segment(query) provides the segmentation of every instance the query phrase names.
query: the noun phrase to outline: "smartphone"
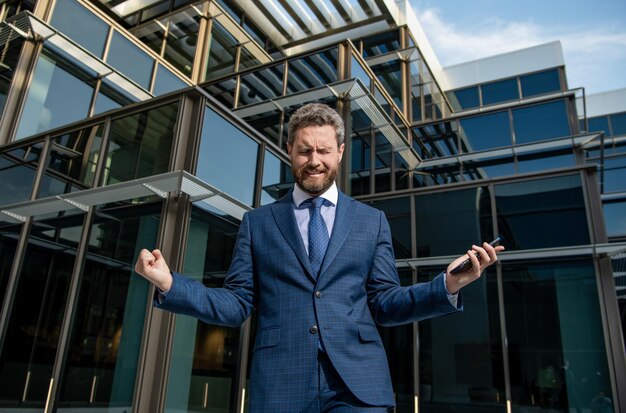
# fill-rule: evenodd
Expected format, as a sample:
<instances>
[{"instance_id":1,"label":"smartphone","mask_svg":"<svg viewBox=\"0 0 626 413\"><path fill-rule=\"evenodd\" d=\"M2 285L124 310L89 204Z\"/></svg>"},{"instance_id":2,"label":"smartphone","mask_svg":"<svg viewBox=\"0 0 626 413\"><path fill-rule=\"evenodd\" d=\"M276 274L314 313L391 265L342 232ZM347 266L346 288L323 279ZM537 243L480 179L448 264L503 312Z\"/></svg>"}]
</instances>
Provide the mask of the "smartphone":
<instances>
[{"instance_id":1,"label":"smartphone","mask_svg":"<svg viewBox=\"0 0 626 413\"><path fill-rule=\"evenodd\" d=\"M472 267L472 263L470 259L468 258L456 267L450 271L450 274L457 274L468 270ZM492 241L488 244L493 247L497 246L500 242L501 240L500 236L498 236ZM477 253L474 254L480 259L480 255Z\"/></svg>"}]
</instances>

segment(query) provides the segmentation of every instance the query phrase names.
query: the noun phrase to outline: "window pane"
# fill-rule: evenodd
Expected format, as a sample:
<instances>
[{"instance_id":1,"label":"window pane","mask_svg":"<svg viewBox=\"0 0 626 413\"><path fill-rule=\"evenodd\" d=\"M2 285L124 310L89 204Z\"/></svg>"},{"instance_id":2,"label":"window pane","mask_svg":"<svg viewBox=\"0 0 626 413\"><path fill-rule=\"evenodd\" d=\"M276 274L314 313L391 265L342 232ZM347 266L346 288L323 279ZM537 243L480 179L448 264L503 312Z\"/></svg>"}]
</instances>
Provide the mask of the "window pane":
<instances>
[{"instance_id":1,"label":"window pane","mask_svg":"<svg viewBox=\"0 0 626 413\"><path fill-rule=\"evenodd\" d=\"M257 156L259 145L235 126L207 107L204 116L200 148L198 159L196 176L237 199L247 205L252 205L254 192L257 162Z\"/></svg>"},{"instance_id":2,"label":"window pane","mask_svg":"<svg viewBox=\"0 0 626 413\"><path fill-rule=\"evenodd\" d=\"M370 76L365 70L359 60L352 56L351 61L351 77L353 78L360 79L364 86L369 90L369 86L371 81Z\"/></svg>"},{"instance_id":3,"label":"window pane","mask_svg":"<svg viewBox=\"0 0 626 413\"><path fill-rule=\"evenodd\" d=\"M8 319L4 344L0 359L0 405L9 406L26 405L35 409L44 407L50 383L68 294L70 278L75 264L76 250L85 214L52 219L41 222L35 221L31 229L16 288L14 302Z\"/></svg>"},{"instance_id":4,"label":"window pane","mask_svg":"<svg viewBox=\"0 0 626 413\"><path fill-rule=\"evenodd\" d=\"M522 76L520 78L523 98L524 97L532 96L546 93L560 91L561 89L558 69L554 69L538 73Z\"/></svg>"},{"instance_id":5,"label":"window pane","mask_svg":"<svg viewBox=\"0 0 626 413\"><path fill-rule=\"evenodd\" d=\"M507 146L511 146L511 138L509 116L509 112L504 111L495 113L462 119L460 121L462 143L466 152L471 152Z\"/></svg>"},{"instance_id":6,"label":"window pane","mask_svg":"<svg viewBox=\"0 0 626 413\"><path fill-rule=\"evenodd\" d=\"M115 120L111 124L109 148L108 147L104 181L106 185L163 173L168 171L173 138L177 118L178 102Z\"/></svg>"},{"instance_id":7,"label":"window pane","mask_svg":"<svg viewBox=\"0 0 626 413\"><path fill-rule=\"evenodd\" d=\"M0 222L0 297L5 297L7 286L9 279L17 248L17 243L20 237L22 226L20 225L8 224L4 222Z\"/></svg>"},{"instance_id":8,"label":"window pane","mask_svg":"<svg viewBox=\"0 0 626 413\"><path fill-rule=\"evenodd\" d=\"M290 165L282 161L272 153L266 150L263 169L263 177L261 199L261 205L269 204L283 197L293 185L294 181Z\"/></svg>"},{"instance_id":9,"label":"window pane","mask_svg":"<svg viewBox=\"0 0 626 413\"><path fill-rule=\"evenodd\" d=\"M608 116L602 116L600 117L588 118L588 122L589 132L603 132L607 135L610 135L610 131L609 127Z\"/></svg>"},{"instance_id":10,"label":"window pane","mask_svg":"<svg viewBox=\"0 0 626 413\"><path fill-rule=\"evenodd\" d=\"M191 76L196 51L196 47L201 17L194 13L190 16L186 10L182 12L174 15L170 18L168 35L167 36L163 57L187 76Z\"/></svg>"},{"instance_id":11,"label":"window pane","mask_svg":"<svg viewBox=\"0 0 626 413\"><path fill-rule=\"evenodd\" d=\"M93 92L93 85L87 74L81 72L76 68L60 60L51 53L44 49L38 60L28 94L16 136L19 139L85 118L87 116Z\"/></svg>"},{"instance_id":12,"label":"window pane","mask_svg":"<svg viewBox=\"0 0 626 413\"><path fill-rule=\"evenodd\" d=\"M325 51L290 62L288 68L287 95L301 91L306 91L312 88L329 84L338 80L337 67L337 58L338 52L336 47L332 49Z\"/></svg>"},{"instance_id":13,"label":"window pane","mask_svg":"<svg viewBox=\"0 0 626 413\"><path fill-rule=\"evenodd\" d=\"M212 23L211 38L210 45L209 58L206 75L206 79L213 79L235 71L235 66L236 51L238 42L215 18Z\"/></svg>"},{"instance_id":14,"label":"window pane","mask_svg":"<svg viewBox=\"0 0 626 413\"><path fill-rule=\"evenodd\" d=\"M109 52L106 61L123 74L134 81L146 90L149 90L150 83L154 62L154 60L129 40L124 37L115 30L112 37Z\"/></svg>"},{"instance_id":15,"label":"window pane","mask_svg":"<svg viewBox=\"0 0 626 413\"><path fill-rule=\"evenodd\" d=\"M412 257L410 198L407 197L403 198L396 198L388 200L371 202L370 205L384 212L391 228L394 252L397 259L403 259Z\"/></svg>"},{"instance_id":16,"label":"window pane","mask_svg":"<svg viewBox=\"0 0 626 413\"><path fill-rule=\"evenodd\" d=\"M98 57L102 57L103 52L109 29L109 25L74 0L63 0L55 3L55 8L50 22L53 27Z\"/></svg>"},{"instance_id":17,"label":"window pane","mask_svg":"<svg viewBox=\"0 0 626 413\"><path fill-rule=\"evenodd\" d=\"M157 69L153 94L157 96L178 90L185 88L188 86L186 83L177 76L173 74L170 70L159 64Z\"/></svg>"},{"instance_id":18,"label":"window pane","mask_svg":"<svg viewBox=\"0 0 626 413\"><path fill-rule=\"evenodd\" d=\"M0 117L4 108L14 74L15 74L18 60L21 54L22 46L25 40L20 37L7 41L3 47L3 52L0 56Z\"/></svg>"},{"instance_id":19,"label":"window pane","mask_svg":"<svg viewBox=\"0 0 626 413\"><path fill-rule=\"evenodd\" d=\"M626 201L619 202L603 203L604 211L604 215L607 232L609 237L626 237Z\"/></svg>"},{"instance_id":20,"label":"window pane","mask_svg":"<svg viewBox=\"0 0 626 413\"><path fill-rule=\"evenodd\" d=\"M254 67L261 64L261 63L243 44L240 48L240 56L239 69L240 71L249 68Z\"/></svg>"},{"instance_id":21,"label":"window pane","mask_svg":"<svg viewBox=\"0 0 626 413\"><path fill-rule=\"evenodd\" d=\"M458 111L476 107L480 106L478 88L477 86L461 89L451 92L447 92L447 95L450 102L454 111Z\"/></svg>"},{"instance_id":22,"label":"window pane","mask_svg":"<svg viewBox=\"0 0 626 413\"><path fill-rule=\"evenodd\" d=\"M571 149L564 150L555 152L546 152L521 156L518 157L518 172L520 173L533 172L566 167L570 167L577 164Z\"/></svg>"},{"instance_id":23,"label":"window pane","mask_svg":"<svg viewBox=\"0 0 626 413\"><path fill-rule=\"evenodd\" d=\"M77 298L75 318L71 327L64 371L60 385L60 395L57 402L60 408L92 410L95 404L101 408L114 407L119 410L130 410L135 382L147 303L151 299L149 283L133 271L135 259L142 248L152 249L156 247L161 202L124 208L114 207L98 211L91 226L91 234Z\"/></svg>"},{"instance_id":24,"label":"window pane","mask_svg":"<svg viewBox=\"0 0 626 413\"><path fill-rule=\"evenodd\" d=\"M419 322L419 372L420 376L419 397L421 405L420 411L433 412L506 412L505 386L497 279L495 272L492 266L477 280L463 289L464 311L444 317ZM428 281L443 270L443 268L418 268L418 282Z\"/></svg>"},{"instance_id":25,"label":"window pane","mask_svg":"<svg viewBox=\"0 0 626 413\"><path fill-rule=\"evenodd\" d=\"M592 411L592 401L601 392L612 399L599 300L593 261L572 258L562 261L502 264L504 314L506 321L513 411L563 412L580 411Z\"/></svg>"},{"instance_id":26,"label":"window pane","mask_svg":"<svg viewBox=\"0 0 626 413\"><path fill-rule=\"evenodd\" d=\"M429 151L429 157L438 158L458 154L458 136L459 124L455 121L449 121L415 128L414 131L417 135L419 139ZM468 130L472 129L471 120L467 126Z\"/></svg>"},{"instance_id":27,"label":"window pane","mask_svg":"<svg viewBox=\"0 0 626 413\"><path fill-rule=\"evenodd\" d=\"M96 100L94 111L94 115L100 114L110 110L113 110L137 101L137 98L119 89L119 87L110 82L106 79L104 79L101 84Z\"/></svg>"},{"instance_id":28,"label":"window pane","mask_svg":"<svg viewBox=\"0 0 626 413\"><path fill-rule=\"evenodd\" d=\"M626 113L610 115L611 126L612 130L612 135L617 136L626 135Z\"/></svg>"},{"instance_id":29,"label":"window pane","mask_svg":"<svg viewBox=\"0 0 626 413\"><path fill-rule=\"evenodd\" d=\"M515 175L515 164L512 156L482 161L467 161L463 162L463 166L466 176L469 180L487 179L504 176Z\"/></svg>"},{"instance_id":30,"label":"window pane","mask_svg":"<svg viewBox=\"0 0 626 413\"><path fill-rule=\"evenodd\" d=\"M0 195L0 205L6 205L30 200L41 152L42 142L31 145L4 152L0 154Z\"/></svg>"},{"instance_id":31,"label":"window pane","mask_svg":"<svg viewBox=\"0 0 626 413\"><path fill-rule=\"evenodd\" d=\"M486 186L475 188L416 196L415 200L417 252L417 257L428 257L446 255L457 255L468 250L472 244L479 244L494 237L491 221L491 211L489 190Z\"/></svg>"},{"instance_id":32,"label":"window pane","mask_svg":"<svg viewBox=\"0 0 626 413\"><path fill-rule=\"evenodd\" d=\"M283 83L284 63L266 68L241 76L241 81L239 101L239 106L243 106L267 100L278 97L282 95Z\"/></svg>"},{"instance_id":33,"label":"window pane","mask_svg":"<svg viewBox=\"0 0 626 413\"><path fill-rule=\"evenodd\" d=\"M228 412L236 410L231 405L238 387L235 381L239 356L239 328L229 328L207 324L189 316L177 315L174 334L166 403L166 413L201 411ZM222 287L232 257L238 226L194 206L192 213L185 257L184 271L185 276L199 281L211 288Z\"/></svg>"},{"instance_id":34,"label":"window pane","mask_svg":"<svg viewBox=\"0 0 626 413\"><path fill-rule=\"evenodd\" d=\"M580 175L567 176L496 185L495 190L499 232L503 235L507 249L514 250L546 248L588 244L590 240Z\"/></svg>"},{"instance_id":35,"label":"window pane","mask_svg":"<svg viewBox=\"0 0 626 413\"><path fill-rule=\"evenodd\" d=\"M363 56L367 57L379 55L398 50L400 49L400 30L393 30L362 39L363 45Z\"/></svg>"},{"instance_id":36,"label":"window pane","mask_svg":"<svg viewBox=\"0 0 626 413\"><path fill-rule=\"evenodd\" d=\"M514 78L481 85L482 95L482 101L483 105L488 105L513 100L519 99L519 92L516 78Z\"/></svg>"},{"instance_id":37,"label":"window pane","mask_svg":"<svg viewBox=\"0 0 626 413\"><path fill-rule=\"evenodd\" d=\"M370 67L374 72L377 78L399 108L403 111L402 92L402 78L401 59L387 62Z\"/></svg>"},{"instance_id":38,"label":"window pane","mask_svg":"<svg viewBox=\"0 0 626 413\"><path fill-rule=\"evenodd\" d=\"M571 133L565 101L561 100L559 101L522 108L513 110L513 119L516 144L521 144L539 141L554 138L570 136Z\"/></svg>"},{"instance_id":39,"label":"window pane","mask_svg":"<svg viewBox=\"0 0 626 413\"><path fill-rule=\"evenodd\" d=\"M626 190L626 157L618 157L616 158L605 158L604 163L604 183L603 192L617 192Z\"/></svg>"},{"instance_id":40,"label":"window pane","mask_svg":"<svg viewBox=\"0 0 626 413\"><path fill-rule=\"evenodd\" d=\"M244 120L251 126L272 142L281 147L284 147L281 134L282 112L278 110L274 110L272 111L258 114L246 117ZM283 134L288 133L284 129Z\"/></svg>"}]
</instances>

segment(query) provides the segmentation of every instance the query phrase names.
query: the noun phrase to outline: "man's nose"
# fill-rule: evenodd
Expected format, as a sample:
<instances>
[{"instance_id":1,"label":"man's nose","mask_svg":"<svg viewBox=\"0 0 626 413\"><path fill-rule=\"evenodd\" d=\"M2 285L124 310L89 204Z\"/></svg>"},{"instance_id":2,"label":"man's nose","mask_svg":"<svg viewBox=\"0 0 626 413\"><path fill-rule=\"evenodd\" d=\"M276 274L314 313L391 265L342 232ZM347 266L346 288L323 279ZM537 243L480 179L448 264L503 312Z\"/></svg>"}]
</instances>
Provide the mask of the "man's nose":
<instances>
[{"instance_id":1,"label":"man's nose","mask_svg":"<svg viewBox=\"0 0 626 413\"><path fill-rule=\"evenodd\" d=\"M320 163L319 156L316 151L312 151L309 156L309 164L312 166L318 166Z\"/></svg>"}]
</instances>

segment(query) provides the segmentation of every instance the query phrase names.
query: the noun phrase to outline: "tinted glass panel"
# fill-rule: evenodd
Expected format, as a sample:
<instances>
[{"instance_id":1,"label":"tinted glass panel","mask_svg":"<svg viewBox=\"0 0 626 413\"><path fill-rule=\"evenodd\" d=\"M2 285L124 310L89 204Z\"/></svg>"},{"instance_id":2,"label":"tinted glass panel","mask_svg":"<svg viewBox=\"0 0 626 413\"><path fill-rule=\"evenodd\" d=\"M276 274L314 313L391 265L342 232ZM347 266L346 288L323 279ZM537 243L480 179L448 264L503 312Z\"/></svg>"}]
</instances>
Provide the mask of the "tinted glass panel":
<instances>
[{"instance_id":1,"label":"tinted glass panel","mask_svg":"<svg viewBox=\"0 0 626 413\"><path fill-rule=\"evenodd\" d=\"M626 135L626 113L622 113L620 114L610 115L611 127L613 136L617 136Z\"/></svg>"},{"instance_id":2,"label":"tinted glass panel","mask_svg":"<svg viewBox=\"0 0 626 413\"><path fill-rule=\"evenodd\" d=\"M551 70L520 77L520 81L522 90L522 96L525 97L558 91L561 89L558 69Z\"/></svg>"},{"instance_id":3,"label":"tinted glass panel","mask_svg":"<svg viewBox=\"0 0 626 413\"><path fill-rule=\"evenodd\" d=\"M214 19L212 25L209 58L206 75L206 79L213 79L235 71L235 63L237 47L238 42L218 21Z\"/></svg>"},{"instance_id":4,"label":"tinted glass panel","mask_svg":"<svg viewBox=\"0 0 626 413\"><path fill-rule=\"evenodd\" d=\"M253 67L258 66L261 62L255 57L253 53L248 50L245 45L240 47L240 57L239 66L238 70L242 70Z\"/></svg>"},{"instance_id":5,"label":"tinted glass panel","mask_svg":"<svg viewBox=\"0 0 626 413\"><path fill-rule=\"evenodd\" d=\"M369 87L371 81L370 77L361 64L357 59L353 56L351 60L351 77L356 78L361 80L366 88L370 88Z\"/></svg>"},{"instance_id":6,"label":"tinted glass panel","mask_svg":"<svg viewBox=\"0 0 626 413\"><path fill-rule=\"evenodd\" d=\"M464 311L447 316L419 322L419 368L420 382L419 391L420 411L433 412L494 412L502 413L506 412L506 404L504 374L497 278L492 266L476 281L463 289ZM445 268L418 268L418 282L428 281Z\"/></svg>"},{"instance_id":7,"label":"tinted glass panel","mask_svg":"<svg viewBox=\"0 0 626 413\"><path fill-rule=\"evenodd\" d=\"M603 192L617 192L626 190L626 157L618 157L616 158L605 158L604 163L604 181Z\"/></svg>"},{"instance_id":8,"label":"tinted glass panel","mask_svg":"<svg viewBox=\"0 0 626 413\"><path fill-rule=\"evenodd\" d=\"M510 157L505 157L497 159L492 159L485 161L469 161L463 162L463 166L466 176L469 180L493 178L503 176L514 175L516 171L515 168L515 164L512 156Z\"/></svg>"},{"instance_id":9,"label":"tinted glass panel","mask_svg":"<svg viewBox=\"0 0 626 413\"><path fill-rule=\"evenodd\" d=\"M403 106L402 97L402 79L401 60L396 60L373 66L371 68L374 72L377 78L381 83L383 87L389 94L397 106L402 110Z\"/></svg>"},{"instance_id":10,"label":"tinted glass panel","mask_svg":"<svg viewBox=\"0 0 626 413\"><path fill-rule=\"evenodd\" d=\"M159 107L123 118L114 120L111 125L109 148L108 149L104 181L106 185L158 174L168 171L172 143L177 116L178 104L174 103Z\"/></svg>"},{"instance_id":11,"label":"tinted glass panel","mask_svg":"<svg viewBox=\"0 0 626 413\"><path fill-rule=\"evenodd\" d=\"M177 315L175 328L165 411L169 413L205 411L218 412L227 412L236 411L233 403L238 386L235 381L236 369L239 356L239 328L229 328L207 324L189 316ZM210 288L221 287L232 257L238 226L202 210L194 206L192 212L185 256L184 275L199 281Z\"/></svg>"},{"instance_id":12,"label":"tinted glass panel","mask_svg":"<svg viewBox=\"0 0 626 413\"><path fill-rule=\"evenodd\" d=\"M564 100L513 110L513 119L516 144L521 144L555 138L570 136L571 133L566 106Z\"/></svg>"},{"instance_id":13,"label":"tinted glass panel","mask_svg":"<svg viewBox=\"0 0 626 413\"><path fill-rule=\"evenodd\" d=\"M395 256L398 259L408 258L412 257L411 224L410 198L406 197L404 198L398 198L382 201L376 201L371 203L372 206L383 211L385 214L390 226L392 235L393 245Z\"/></svg>"},{"instance_id":14,"label":"tinted glass panel","mask_svg":"<svg viewBox=\"0 0 626 413\"><path fill-rule=\"evenodd\" d=\"M607 397L612 399L601 314L593 261L569 258L559 262L538 262L502 265L504 315L506 320L511 388L513 411L559 412L586 411L593 412L594 399L601 391Z\"/></svg>"},{"instance_id":15,"label":"tinted glass panel","mask_svg":"<svg viewBox=\"0 0 626 413\"><path fill-rule=\"evenodd\" d=\"M134 81L148 91L150 84L154 62L154 60L129 40L124 37L119 33L115 31L112 36L109 53L106 61L123 74Z\"/></svg>"},{"instance_id":16,"label":"tinted glass panel","mask_svg":"<svg viewBox=\"0 0 626 413\"><path fill-rule=\"evenodd\" d=\"M159 64L157 69L153 93L156 96L178 90L182 89L189 86L177 76L173 74L170 70Z\"/></svg>"},{"instance_id":17,"label":"tinted glass panel","mask_svg":"<svg viewBox=\"0 0 626 413\"><path fill-rule=\"evenodd\" d=\"M277 145L283 147L284 134L286 134L286 130L282 131L283 135L281 137L282 112L277 110L276 110L251 116L245 118L245 121L265 137Z\"/></svg>"},{"instance_id":18,"label":"tinted glass panel","mask_svg":"<svg viewBox=\"0 0 626 413\"><path fill-rule=\"evenodd\" d=\"M383 54L400 49L400 34L399 29L387 32L362 39L363 45L363 56L366 57L374 56Z\"/></svg>"},{"instance_id":19,"label":"tinted glass panel","mask_svg":"<svg viewBox=\"0 0 626 413\"><path fill-rule=\"evenodd\" d=\"M444 157L459 153L458 148L458 137L459 123L455 121L451 121L415 128L414 130L417 135L419 140L425 145L429 153L429 157ZM467 130L472 130L473 126L471 120L467 126Z\"/></svg>"},{"instance_id":20,"label":"tinted glass panel","mask_svg":"<svg viewBox=\"0 0 626 413\"><path fill-rule=\"evenodd\" d=\"M16 140L85 118L88 114L93 91L93 82L88 75L54 56L51 52L44 49L38 60L16 135Z\"/></svg>"},{"instance_id":21,"label":"tinted glass panel","mask_svg":"<svg viewBox=\"0 0 626 413\"><path fill-rule=\"evenodd\" d=\"M243 106L271 99L282 95L283 83L284 64L280 64L241 76L241 81L239 101L239 106Z\"/></svg>"},{"instance_id":22,"label":"tinted glass panel","mask_svg":"<svg viewBox=\"0 0 626 413\"><path fill-rule=\"evenodd\" d=\"M163 57L187 76L191 76L196 49L199 27L199 21L201 17L195 13L191 14L185 11L174 15L170 18L169 29L163 54Z\"/></svg>"},{"instance_id":23,"label":"tinted glass panel","mask_svg":"<svg viewBox=\"0 0 626 413\"><path fill-rule=\"evenodd\" d=\"M574 245L584 245L590 243L583 193L579 174L560 177L496 185L495 190L499 232L503 235L506 242L507 249L512 250L558 247Z\"/></svg>"},{"instance_id":24,"label":"tinted glass panel","mask_svg":"<svg viewBox=\"0 0 626 413\"><path fill-rule=\"evenodd\" d=\"M239 129L209 108L205 110L196 175L201 179L248 205L252 205L254 192L257 162L258 144Z\"/></svg>"},{"instance_id":25,"label":"tinted glass panel","mask_svg":"<svg viewBox=\"0 0 626 413\"><path fill-rule=\"evenodd\" d=\"M17 243L22 229L21 225L8 224L4 222L0 222L0 297L4 298L6 293L7 286L11 272L17 248ZM3 300L4 303L7 300Z\"/></svg>"},{"instance_id":26,"label":"tinted glass panel","mask_svg":"<svg viewBox=\"0 0 626 413\"><path fill-rule=\"evenodd\" d=\"M65 357L66 363L60 387L59 406L86 411L94 410L94 406L130 410L135 382L147 303L151 299L149 282L133 272L136 257L142 248L155 249L161 209L161 203L128 207L112 207L98 212L91 226L91 234L77 298L76 311L69 337L68 352Z\"/></svg>"},{"instance_id":27,"label":"tinted glass panel","mask_svg":"<svg viewBox=\"0 0 626 413\"><path fill-rule=\"evenodd\" d=\"M50 22L52 26L98 57L102 57L103 52L109 28L106 23L74 0L66 0L55 3L55 8Z\"/></svg>"},{"instance_id":28,"label":"tinted glass panel","mask_svg":"<svg viewBox=\"0 0 626 413\"><path fill-rule=\"evenodd\" d=\"M0 155L0 195L0 205L5 205L29 200L31 196L32 191L41 152L42 143L38 143L32 145L5 152Z\"/></svg>"},{"instance_id":29,"label":"tinted glass panel","mask_svg":"<svg viewBox=\"0 0 626 413\"><path fill-rule=\"evenodd\" d=\"M75 264L76 250L85 215L81 214L34 223L31 229L15 293L14 301L8 322L4 344L0 358L0 407L27 407L43 409L50 384L68 294L69 282Z\"/></svg>"},{"instance_id":30,"label":"tinted glass panel","mask_svg":"<svg viewBox=\"0 0 626 413\"><path fill-rule=\"evenodd\" d=\"M329 50L299 59L290 62L288 68L287 94L308 90L315 87L324 86L330 83L337 81L338 77L337 70L337 48Z\"/></svg>"},{"instance_id":31,"label":"tinted glass panel","mask_svg":"<svg viewBox=\"0 0 626 413\"><path fill-rule=\"evenodd\" d=\"M496 113L468 118L462 119L460 121L462 144L465 151L470 152L502 147L511 145L511 140L509 116L509 112L496 112Z\"/></svg>"},{"instance_id":32,"label":"tinted glass panel","mask_svg":"<svg viewBox=\"0 0 626 413\"><path fill-rule=\"evenodd\" d=\"M527 155L518 157L518 172L522 173L546 170L573 166L577 163L571 149L566 150L557 152Z\"/></svg>"},{"instance_id":33,"label":"tinted glass panel","mask_svg":"<svg viewBox=\"0 0 626 413\"><path fill-rule=\"evenodd\" d=\"M509 79L481 85L482 95L482 101L483 105L488 105L506 101L515 100L519 98L519 94L517 82L517 79Z\"/></svg>"},{"instance_id":34,"label":"tinted glass panel","mask_svg":"<svg viewBox=\"0 0 626 413\"><path fill-rule=\"evenodd\" d=\"M93 114L95 115L124 106L137 101L137 98L120 90L117 86L105 79L104 79L101 84L97 98Z\"/></svg>"},{"instance_id":35,"label":"tinted glass panel","mask_svg":"<svg viewBox=\"0 0 626 413\"><path fill-rule=\"evenodd\" d=\"M466 251L472 245L493 238L493 233L491 219L490 195L487 186L469 189L416 196L415 200L417 253L417 257L428 257L444 255L458 255L460 251Z\"/></svg>"},{"instance_id":36,"label":"tinted glass panel","mask_svg":"<svg viewBox=\"0 0 626 413\"><path fill-rule=\"evenodd\" d=\"M12 79L15 73L16 66L21 53L22 45L25 40L18 36L17 38L6 42L4 46L4 52L0 56L0 117L5 105L7 96L9 92Z\"/></svg>"},{"instance_id":37,"label":"tinted glass panel","mask_svg":"<svg viewBox=\"0 0 626 413\"><path fill-rule=\"evenodd\" d=\"M448 98L452 106L453 110L457 111L466 109L473 108L480 106L479 95L477 85L472 87L466 88L447 93Z\"/></svg>"},{"instance_id":38,"label":"tinted glass panel","mask_svg":"<svg viewBox=\"0 0 626 413\"><path fill-rule=\"evenodd\" d=\"M600 117L588 118L588 122L589 132L605 132L605 135L610 135L610 131L608 119L608 116L602 116Z\"/></svg>"},{"instance_id":39,"label":"tinted glass panel","mask_svg":"<svg viewBox=\"0 0 626 413\"><path fill-rule=\"evenodd\" d=\"M621 202L603 203L604 211L604 215L608 237L626 237L626 200Z\"/></svg>"},{"instance_id":40,"label":"tinted glass panel","mask_svg":"<svg viewBox=\"0 0 626 413\"><path fill-rule=\"evenodd\" d=\"M290 165L282 161L272 153L266 150L263 169L263 175L261 199L261 206L275 201L283 197L289 190L293 186L294 180Z\"/></svg>"}]
</instances>

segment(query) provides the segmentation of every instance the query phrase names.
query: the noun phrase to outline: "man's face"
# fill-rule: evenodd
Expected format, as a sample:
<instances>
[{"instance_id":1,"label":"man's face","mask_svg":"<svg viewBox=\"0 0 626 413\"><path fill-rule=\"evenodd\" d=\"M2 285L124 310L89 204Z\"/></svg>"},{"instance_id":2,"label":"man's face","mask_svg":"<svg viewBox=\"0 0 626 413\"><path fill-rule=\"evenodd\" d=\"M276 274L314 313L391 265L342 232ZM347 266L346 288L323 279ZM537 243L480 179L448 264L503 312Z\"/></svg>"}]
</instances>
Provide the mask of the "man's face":
<instances>
[{"instance_id":1,"label":"man's face","mask_svg":"<svg viewBox=\"0 0 626 413\"><path fill-rule=\"evenodd\" d=\"M287 147L291 161L293 174L299 187L314 197L319 195L328 189L336 179L338 170L342 157L345 145L338 146L334 127L329 125L322 126L310 126L297 130L294 142Z\"/></svg>"}]
</instances>

